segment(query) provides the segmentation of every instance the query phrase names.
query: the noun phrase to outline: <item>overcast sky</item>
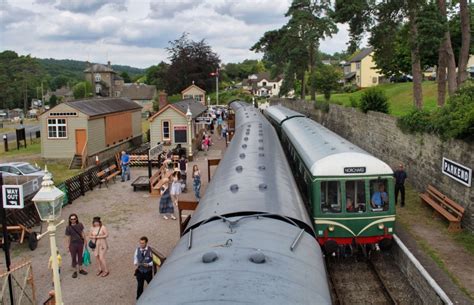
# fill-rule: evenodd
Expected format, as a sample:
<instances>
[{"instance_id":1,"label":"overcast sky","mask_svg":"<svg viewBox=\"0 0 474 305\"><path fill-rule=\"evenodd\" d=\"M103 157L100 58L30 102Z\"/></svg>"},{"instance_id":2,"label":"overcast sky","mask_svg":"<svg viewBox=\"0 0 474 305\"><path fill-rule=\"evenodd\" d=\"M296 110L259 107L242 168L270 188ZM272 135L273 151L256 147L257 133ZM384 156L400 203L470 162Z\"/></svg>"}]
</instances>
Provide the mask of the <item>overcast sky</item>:
<instances>
[{"instance_id":1,"label":"overcast sky","mask_svg":"<svg viewBox=\"0 0 474 305\"><path fill-rule=\"evenodd\" d=\"M113 63L145 68L167 58L166 47L169 41L179 38L182 32L188 32L193 40L205 39L224 63L241 61L247 58L261 58L262 55L248 50L266 31L279 28L287 21L284 16L292 0L96 0L0 0L0 50L13 50L23 55L28 54L41 58L73 59L104 63L109 60ZM328 53L345 50L348 37L346 25L339 25L339 32L330 39L322 42L321 50Z\"/></svg>"}]
</instances>

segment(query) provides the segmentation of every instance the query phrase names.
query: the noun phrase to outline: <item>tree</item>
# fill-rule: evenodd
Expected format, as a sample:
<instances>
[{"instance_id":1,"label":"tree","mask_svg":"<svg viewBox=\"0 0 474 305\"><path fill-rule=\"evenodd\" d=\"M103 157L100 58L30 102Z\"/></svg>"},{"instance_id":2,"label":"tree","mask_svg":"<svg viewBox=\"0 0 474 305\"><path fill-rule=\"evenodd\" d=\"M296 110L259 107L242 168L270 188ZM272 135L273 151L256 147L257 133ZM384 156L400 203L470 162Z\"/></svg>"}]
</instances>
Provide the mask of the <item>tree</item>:
<instances>
[{"instance_id":1,"label":"tree","mask_svg":"<svg viewBox=\"0 0 474 305\"><path fill-rule=\"evenodd\" d=\"M220 60L217 54L213 52L210 46L203 40L195 42L189 39L187 33L183 33L180 38L169 42L169 46L167 49L171 63L167 72L167 89L168 93L173 94L178 93L193 82L198 86L209 92L214 89L214 78L209 75L219 69Z\"/></svg>"},{"instance_id":2,"label":"tree","mask_svg":"<svg viewBox=\"0 0 474 305\"><path fill-rule=\"evenodd\" d=\"M75 99L80 99L87 98L92 96L92 86L90 82L84 81L76 84L73 88L73 94Z\"/></svg>"},{"instance_id":3,"label":"tree","mask_svg":"<svg viewBox=\"0 0 474 305\"><path fill-rule=\"evenodd\" d=\"M471 41L471 22L472 6L470 5L468 6L467 0L460 0L460 9L461 29L462 45L459 54L459 58L458 73L457 82L459 86L465 82L468 78L467 65L469 58L470 49L473 45Z\"/></svg>"},{"instance_id":4,"label":"tree","mask_svg":"<svg viewBox=\"0 0 474 305\"><path fill-rule=\"evenodd\" d=\"M338 89L340 86L339 80L340 81L342 77L342 72L334 66L330 65L320 65L316 70L311 79L312 85L317 90L323 93L326 100L328 101L330 100L331 92Z\"/></svg>"},{"instance_id":5,"label":"tree","mask_svg":"<svg viewBox=\"0 0 474 305\"><path fill-rule=\"evenodd\" d=\"M156 65L149 67L146 71L146 83L150 85L154 85L158 90L165 90L167 87L167 75L169 66L170 65L162 61L157 65Z\"/></svg>"},{"instance_id":6,"label":"tree","mask_svg":"<svg viewBox=\"0 0 474 305\"><path fill-rule=\"evenodd\" d=\"M49 100L49 104L50 108L51 108L57 105L57 100L58 100L56 95L53 94L50 98Z\"/></svg>"},{"instance_id":7,"label":"tree","mask_svg":"<svg viewBox=\"0 0 474 305\"><path fill-rule=\"evenodd\" d=\"M120 77L122 77L124 81L124 83L131 83L131 79L129 75L126 71L124 71L120 73Z\"/></svg>"},{"instance_id":8,"label":"tree","mask_svg":"<svg viewBox=\"0 0 474 305\"><path fill-rule=\"evenodd\" d=\"M288 22L281 29L266 32L262 38L251 48L251 50L264 53L264 60L272 64L272 75L285 73L284 82L280 93L284 95L291 89L291 84L295 90L299 80L301 86L300 98L304 99L306 94L306 85L307 71L310 76L313 75L316 63L316 56L319 46L319 40L332 35L337 32L337 28L334 22L330 17L331 13L331 3L327 0L294 0L285 16L290 18ZM311 98L315 100L315 88L310 85Z\"/></svg>"},{"instance_id":9,"label":"tree","mask_svg":"<svg viewBox=\"0 0 474 305\"><path fill-rule=\"evenodd\" d=\"M54 91L55 90L60 88L64 86L68 86L68 85L71 80L71 79L66 76L61 74L52 78L49 83L49 88Z\"/></svg>"}]
</instances>

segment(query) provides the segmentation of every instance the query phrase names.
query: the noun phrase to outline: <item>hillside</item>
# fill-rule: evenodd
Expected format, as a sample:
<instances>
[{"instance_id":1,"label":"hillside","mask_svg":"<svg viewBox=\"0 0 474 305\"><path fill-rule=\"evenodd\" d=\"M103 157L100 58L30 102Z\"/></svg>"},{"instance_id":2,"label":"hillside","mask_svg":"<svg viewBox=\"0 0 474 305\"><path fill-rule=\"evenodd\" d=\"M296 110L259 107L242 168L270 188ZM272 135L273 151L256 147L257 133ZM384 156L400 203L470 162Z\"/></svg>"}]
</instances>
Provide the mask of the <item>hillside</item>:
<instances>
[{"instance_id":1,"label":"hillside","mask_svg":"<svg viewBox=\"0 0 474 305\"><path fill-rule=\"evenodd\" d=\"M390 114L396 116L400 116L409 112L413 107L413 90L412 88L413 84L408 82L409 83L392 83L379 85L378 87L383 90L389 99L390 107ZM437 92L437 84L432 81L427 81L422 84L424 103L424 108L428 110L436 108ZM359 101L364 89L353 93L343 93L331 95L330 102L343 104L349 107L351 103L350 98L352 97ZM323 96L318 96L319 100L323 99Z\"/></svg>"},{"instance_id":2,"label":"hillside","mask_svg":"<svg viewBox=\"0 0 474 305\"><path fill-rule=\"evenodd\" d=\"M76 80L83 80L84 76L83 71L86 67L86 61L71 60L69 59L61 60L49 58L50 59L41 59L37 58L38 61L45 72L53 76L59 75L63 75ZM124 65L112 65L112 67L115 71L119 73L123 72L127 72L131 78L145 73L145 69L136 68Z\"/></svg>"}]
</instances>

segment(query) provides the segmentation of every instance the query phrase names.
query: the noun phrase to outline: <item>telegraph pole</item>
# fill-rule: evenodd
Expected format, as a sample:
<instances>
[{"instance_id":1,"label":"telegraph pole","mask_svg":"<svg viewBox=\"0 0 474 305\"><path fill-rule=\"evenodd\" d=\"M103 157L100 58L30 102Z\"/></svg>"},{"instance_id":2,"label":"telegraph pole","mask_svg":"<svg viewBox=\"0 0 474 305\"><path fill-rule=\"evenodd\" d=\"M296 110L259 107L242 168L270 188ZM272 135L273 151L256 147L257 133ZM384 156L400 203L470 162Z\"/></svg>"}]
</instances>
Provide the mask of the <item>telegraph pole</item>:
<instances>
[{"instance_id":1,"label":"telegraph pole","mask_svg":"<svg viewBox=\"0 0 474 305\"><path fill-rule=\"evenodd\" d=\"M219 74L219 70L217 67L216 72L216 105L219 105L219 91L218 86Z\"/></svg>"}]
</instances>

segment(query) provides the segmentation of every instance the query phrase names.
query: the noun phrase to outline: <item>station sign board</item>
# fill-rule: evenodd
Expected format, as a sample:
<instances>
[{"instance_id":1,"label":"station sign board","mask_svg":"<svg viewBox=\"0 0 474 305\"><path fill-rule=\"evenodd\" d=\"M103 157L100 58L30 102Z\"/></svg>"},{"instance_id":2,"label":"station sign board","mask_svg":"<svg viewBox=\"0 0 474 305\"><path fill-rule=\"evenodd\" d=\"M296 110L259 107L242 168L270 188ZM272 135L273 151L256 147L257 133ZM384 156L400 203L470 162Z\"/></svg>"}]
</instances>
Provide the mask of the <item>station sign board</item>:
<instances>
[{"instance_id":1,"label":"station sign board","mask_svg":"<svg viewBox=\"0 0 474 305\"><path fill-rule=\"evenodd\" d=\"M359 174L366 173L366 167L344 167L344 174Z\"/></svg>"},{"instance_id":2,"label":"station sign board","mask_svg":"<svg viewBox=\"0 0 474 305\"><path fill-rule=\"evenodd\" d=\"M3 204L3 208L8 209L24 209L23 186L21 185L3 185L2 188Z\"/></svg>"},{"instance_id":3,"label":"station sign board","mask_svg":"<svg viewBox=\"0 0 474 305\"><path fill-rule=\"evenodd\" d=\"M472 176L472 169L462 165L458 163L443 157L442 164L442 173L446 175L464 185L469 187L471 186Z\"/></svg>"},{"instance_id":4,"label":"station sign board","mask_svg":"<svg viewBox=\"0 0 474 305\"><path fill-rule=\"evenodd\" d=\"M197 122L210 123L212 119L212 117L196 117L195 120Z\"/></svg>"}]
</instances>

